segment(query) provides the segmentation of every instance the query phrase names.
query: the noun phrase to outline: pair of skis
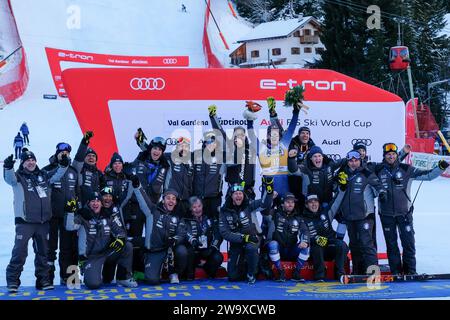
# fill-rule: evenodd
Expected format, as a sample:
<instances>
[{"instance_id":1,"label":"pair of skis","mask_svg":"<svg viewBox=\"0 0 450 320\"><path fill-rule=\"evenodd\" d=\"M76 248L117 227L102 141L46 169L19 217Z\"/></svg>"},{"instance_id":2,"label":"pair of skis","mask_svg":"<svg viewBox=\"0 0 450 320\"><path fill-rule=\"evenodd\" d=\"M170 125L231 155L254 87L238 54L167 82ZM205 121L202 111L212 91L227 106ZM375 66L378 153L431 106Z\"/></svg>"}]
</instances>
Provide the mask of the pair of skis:
<instances>
[{"instance_id":1,"label":"pair of skis","mask_svg":"<svg viewBox=\"0 0 450 320\"><path fill-rule=\"evenodd\" d=\"M342 275L339 280L341 284L360 283L386 282L403 282L407 281L412 282L418 281L439 280L446 280L450 279L450 273L446 274L427 274L405 275L381 275L377 276L373 275Z\"/></svg>"}]
</instances>

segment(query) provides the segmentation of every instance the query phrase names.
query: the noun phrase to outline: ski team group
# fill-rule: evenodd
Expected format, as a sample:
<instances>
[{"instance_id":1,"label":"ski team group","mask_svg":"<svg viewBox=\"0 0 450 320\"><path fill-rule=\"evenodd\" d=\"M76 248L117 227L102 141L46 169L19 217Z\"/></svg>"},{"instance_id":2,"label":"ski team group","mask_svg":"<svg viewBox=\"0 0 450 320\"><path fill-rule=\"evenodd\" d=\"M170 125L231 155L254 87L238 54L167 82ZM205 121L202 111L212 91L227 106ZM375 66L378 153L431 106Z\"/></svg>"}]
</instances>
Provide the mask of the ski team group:
<instances>
[{"instance_id":1,"label":"ski team group","mask_svg":"<svg viewBox=\"0 0 450 320\"><path fill-rule=\"evenodd\" d=\"M312 261L315 281L324 281L326 273L324 261L334 260L336 278L346 273L344 268L350 248L353 274L366 274L369 266L378 265L375 229L376 222L375 201L378 201L378 211L385 239L390 269L393 274L416 274L413 211L410 190L412 180L433 180L450 165L442 159L433 170L421 170L400 162L410 150L407 145L401 150L393 143L383 144L381 163L368 162L366 145L358 141L342 160L333 161L312 141L309 127L301 127L293 138L300 111L300 104L294 104L290 123L286 131L278 121L274 99L268 98L271 125L267 129L267 138L260 143L252 127L261 105L248 100L244 113L247 127L234 127L232 136L228 138L217 117L217 108L212 104L208 109L213 130L204 132L202 148L192 152L190 138L180 137L173 151L166 154L166 139L156 136L149 142L140 128L134 137L141 151L133 162L125 162L117 152L113 154L109 164L103 172L97 168L97 154L89 145L94 132L86 131L72 162L69 143L59 143L47 166L41 169L36 164L35 155L27 149L21 151L19 168L15 172L13 154L4 160L4 180L13 187L16 236L11 259L6 271L7 287L10 292L17 292L30 238L35 252L36 289L53 290L56 255L59 246L60 284L65 284L73 273L73 266L79 266L85 285L92 290L114 281L121 286L137 287L137 278L148 284L158 284L167 272L170 283L194 279L196 268L202 267L210 279L215 277L224 260L220 248L223 240L228 241L227 275L229 280L254 282L260 273L270 280L285 281L286 277L281 261L294 261L295 265L291 280L302 281L301 269L309 257ZM260 190L255 190L255 170L259 164L262 178ZM401 256L397 241L398 233L404 250ZM349 239L349 247L343 240L347 232ZM224 180L226 195L221 195ZM337 228L332 227L333 220L337 220ZM258 220L257 211L263 219Z\"/></svg>"}]
</instances>

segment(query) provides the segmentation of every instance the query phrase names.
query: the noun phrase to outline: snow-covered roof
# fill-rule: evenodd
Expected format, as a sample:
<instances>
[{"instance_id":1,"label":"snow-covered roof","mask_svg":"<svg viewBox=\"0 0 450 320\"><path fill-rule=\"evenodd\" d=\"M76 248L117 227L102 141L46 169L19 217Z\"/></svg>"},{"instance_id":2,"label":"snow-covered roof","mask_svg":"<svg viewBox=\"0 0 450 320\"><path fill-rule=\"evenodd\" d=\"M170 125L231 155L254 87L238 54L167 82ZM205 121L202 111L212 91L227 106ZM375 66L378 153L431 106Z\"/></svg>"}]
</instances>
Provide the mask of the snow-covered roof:
<instances>
[{"instance_id":1,"label":"snow-covered roof","mask_svg":"<svg viewBox=\"0 0 450 320\"><path fill-rule=\"evenodd\" d=\"M311 21L317 24L321 24L313 17L311 16L307 16L300 20L297 18L293 19L278 21L274 21L260 24L252 30L247 34L239 39L238 42L244 42L263 39L273 38L286 37L300 27Z\"/></svg>"}]
</instances>

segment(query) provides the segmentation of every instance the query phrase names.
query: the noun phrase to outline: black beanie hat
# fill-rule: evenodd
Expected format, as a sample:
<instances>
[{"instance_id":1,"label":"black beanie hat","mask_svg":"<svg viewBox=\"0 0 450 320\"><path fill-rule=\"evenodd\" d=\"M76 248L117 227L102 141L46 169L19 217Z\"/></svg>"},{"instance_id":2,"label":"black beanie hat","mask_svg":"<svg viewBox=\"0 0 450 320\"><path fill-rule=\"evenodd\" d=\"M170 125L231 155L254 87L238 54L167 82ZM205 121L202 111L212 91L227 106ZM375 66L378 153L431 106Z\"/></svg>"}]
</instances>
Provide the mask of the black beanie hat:
<instances>
[{"instance_id":1,"label":"black beanie hat","mask_svg":"<svg viewBox=\"0 0 450 320\"><path fill-rule=\"evenodd\" d=\"M25 162L26 160L33 159L36 161L36 157L35 157L34 153L28 150L27 150L23 152L22 152L20 157L21 161L21 163Z\"/></svg>"},{"instance_id":2,"label":"black beanie hat","mask_svg":"<svg viewBox=\"0 0 450 320\"><path fill-rule=\"evenodd\" d=\"M121 162L123 164L124 162L122 157L116 152L112 155L110 162L111 167L113 163L116 162Z\"/></svg>"},{"instance_id":3,"label":"black beanie hat","mask_svg":"<svg viewBox=\"0 0 450 320\"><path fill-rule=\"evenodd\" d=\"M299 134L303 131L307 131L311 136L311 132L309 128L310 127L302 126L304 127L300 127L298 131L298 135Z\"/></svg>"},{"instance_id":4,"label":"black beanie hat","mask_svg":"<svg viewBox=\"0 0 450 320\"><path fill-rule=\"evenodd\" d=\"M97 200L101 201L101 196L99 192L96 191L94 192L89 193L88 198L87 196L87 201L88 203L93 200Z\"/></svg>"},{"instance_id":5,"label":"black beanie hat","mask_svg":"<svg viewBox=\"0 0 450 320\"><path fill-rule=\"evenodd\" d=\"M353 150L358 151L360 149L364 149L367 153L367 148L365 144L361 142L358 142L353 145Z\"/></svg>"},{"instance_id":6,"label":"black beanie hat","mask_svg":"<svg viewBox=\"0 0 450 320\"><path fill-rule=\"evenodd\" d=\"M86 152L86 156L89 154L94 154L97 159L98 159L97 153L96 153L94 149L90 148L88 148Z\"/></svg>"}]
</instances>

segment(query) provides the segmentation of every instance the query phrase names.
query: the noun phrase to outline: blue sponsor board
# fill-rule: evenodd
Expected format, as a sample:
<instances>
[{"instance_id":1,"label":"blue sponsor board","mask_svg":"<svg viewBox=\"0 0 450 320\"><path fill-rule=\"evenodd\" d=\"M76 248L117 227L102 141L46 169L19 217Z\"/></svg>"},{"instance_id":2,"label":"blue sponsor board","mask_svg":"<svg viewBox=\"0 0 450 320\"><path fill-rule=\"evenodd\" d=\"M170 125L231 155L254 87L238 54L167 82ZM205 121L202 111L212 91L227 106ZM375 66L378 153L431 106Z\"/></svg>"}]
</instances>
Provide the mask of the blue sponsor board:
<instances>
[{"instance_id":1,"label":"blue sponsor board","mask_svg":"<svg viewBox=\"0 0 450 320\"><path fill-rule=\"evenodd\" d=\"M363 300L386 299L400 299L450 296L450 281L439 280L416 282L390 283L382 283L378 285L369 286L365 284L351 284L345 285L335 282L316 283L316 282L297 283L289 281L282 283L271 281L258 281L254 286L241 282L232 283L225 280L199 280L175 285L166 283L154 286L142 285L136 288L125 288L113 285L109 285L97 290L90 290L82 285L80 289L70 289L58 285L53 291L39 291L31 287L21 287L18 293L12 294L8 293L6 287L0 287L0 299L7 300L136 300L251 300Z\"/></svg>"}]
</instances>

